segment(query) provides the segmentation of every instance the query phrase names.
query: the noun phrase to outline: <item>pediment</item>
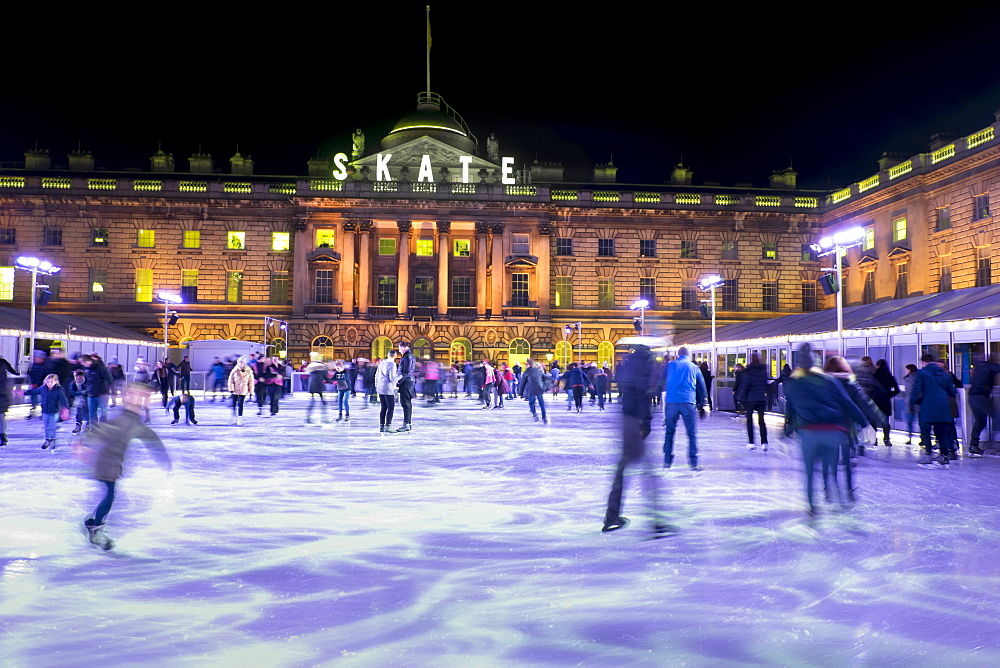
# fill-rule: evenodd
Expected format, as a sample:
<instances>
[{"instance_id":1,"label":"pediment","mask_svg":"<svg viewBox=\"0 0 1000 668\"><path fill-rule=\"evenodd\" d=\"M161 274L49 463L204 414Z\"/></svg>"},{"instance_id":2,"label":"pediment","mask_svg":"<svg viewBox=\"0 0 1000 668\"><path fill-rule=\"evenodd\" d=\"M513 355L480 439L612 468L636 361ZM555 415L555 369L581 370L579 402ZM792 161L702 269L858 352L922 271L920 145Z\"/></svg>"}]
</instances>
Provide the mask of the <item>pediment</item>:
<instances>
[{"instance_id":1,"label":"pediment","mask_svg":"<svg viewBox=\"0 0 1000 668\"><path fill-rule=\"evenodd\" d=\"M327 249L318 249L311 252L307 257L307 261L311 263L341 263L341 255L337 252Z\"/></svg>"},{"instance_id":2,"label":"pediment","mask_svg":"<svg viewBox=\"0 0 1000 668\"><path fill-rule=\"evenodd\" d=\"M435 172L443 166L453 170L461 170L460 156L468 156L472 158L469 169L472 175L484 168L490 170L499 170L501 166L476 156L459 150L432 137L423 136L382 152L391 154L388 163L391 171L395 174L396 168L406 165L410 167L412 175L415 176L423 155L429 155ZM377 152L349 163L358 168L367 166L374 172L377 161Z\"/></svg>"},{"instance_id":3,"label":"pediment","mask_svg":"<svg viewBox=\"0 0 1000 668\"><path fill-rule=\"evenodd\" d=\"M505 258L504 266L511 268L534 268L538 263L538 257L530 255L510 255Z\"/></svg>"}]
</instances>

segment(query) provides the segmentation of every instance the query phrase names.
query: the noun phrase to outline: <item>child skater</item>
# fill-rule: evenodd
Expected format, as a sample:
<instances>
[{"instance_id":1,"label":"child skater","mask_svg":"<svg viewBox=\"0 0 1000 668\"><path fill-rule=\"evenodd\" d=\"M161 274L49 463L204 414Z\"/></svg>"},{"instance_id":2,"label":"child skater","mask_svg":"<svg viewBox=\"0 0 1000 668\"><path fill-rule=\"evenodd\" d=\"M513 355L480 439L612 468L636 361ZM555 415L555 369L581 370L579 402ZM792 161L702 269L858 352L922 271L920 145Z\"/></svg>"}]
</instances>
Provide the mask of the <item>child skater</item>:
<instances>
[{"instance_id":1,"label":"child skater","mask_svg":"<svg viewBox=\"0 0 1000 668\"><path fill-rule=\"evenodd\" d=\"M76 406L76 425L72 433L77 434L81 432L85 422L89 423L88 401L89 385L86 380L84 370L77 370L73 372L73 379L69 388L69 392L71 404Z\"/></svg>"},{"instance_id":2,"label":"child skater","mask_svg":"<svg viewBox=\"0 0 1000 668\"><path fill-rule=\"evenodd\" d=\"M171 468L170 459L161 440L141 419L139 414L148 400L151 390L149 386L132 383L126 387L122 396L122 411L108 422L95 425L84 438L85 444L96 450L94 477L104 486L105 495L94 511L93 516L84 522L92 544L105 550L113 549L114 544L103 531L105 520L112 507L115 495L116 482L122 475L123 463L129 443L133 440L139 440L143 442L151 454L168 472Z\"/></svg>"},{"instance_id":3,"label":"child skater","mask_svg":"<svg viewBox=\"0 0 1000 668\"><path fill-rule=\"evenodd\" d=\"M69 399L56 374L48 374L39 387L24 391L25 396L38 396L41 404L45 439L41 447L43 449L55 448L58 424L60 417L69 418Z\"/></svg>"},{"instance_id":4,"label":"child skater","mask_svg":"<svg viewBox=\"0 0 1000 668\"><path fill-rule=\"evenodd\" d=\"M185 424L188 425L192 424L197 425L198 423L195 419L195 413L194 406L195 402L194 397L185 391L180 391L182 392L174 396L168 401L167 410L173 412L173 419L171 424L178 423L180 415L180 409L183 407L185 411Z\"/></svg>"}]
</instances>

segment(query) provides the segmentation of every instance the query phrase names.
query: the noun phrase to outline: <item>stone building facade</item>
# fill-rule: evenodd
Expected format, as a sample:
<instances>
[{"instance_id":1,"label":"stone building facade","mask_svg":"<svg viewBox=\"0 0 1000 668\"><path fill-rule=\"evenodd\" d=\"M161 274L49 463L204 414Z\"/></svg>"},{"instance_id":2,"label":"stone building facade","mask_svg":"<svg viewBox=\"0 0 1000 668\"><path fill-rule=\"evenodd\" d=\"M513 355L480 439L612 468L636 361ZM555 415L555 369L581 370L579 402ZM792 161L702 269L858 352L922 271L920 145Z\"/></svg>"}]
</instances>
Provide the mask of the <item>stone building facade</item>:
<instances>
[{"instance_id":1,"label":"stone building facade","mask_svg":"<svg viewBox=\"0 0 1000 668\"><path fill-rule=\"evenodd\" d=\"M719 273L727 283L716 295L720 324L827 307L833 302L816 289L824 266L808 248L819 236L842 225L867 224L874 243L848 257L847 303L893 297L902 265L907 295L947 288L941 270L949 269L952 289L992 279L993 235L988 198L999 175L1000 151L990 131L951 142L953 152L921 154L907 161L886 159L878 177L835 192L798 190L792 170L775 171L767 188L696 186L680 164L668 184L627 188L614 182L614 165L597 166L592 184L563 183L559 166L538 164L509 178L494 145L481 157L465 123L432 99L422 98L417 113L406 116L375 152L356 141L353 161L310 160L308 177L253 176L253 161L238 154L231 159L229 174L214 172L209 155L191 156L189 172L177 172L172 156L157 152L146 173L97 171L89 154L75 152L66 168L54 168L45 151L29 151L23 167L0 169L0 300L23 306L29 300L30 281L13 269L13 257L32 254L64 267L46 309L96 317L162 337L164 306L155 299L161 289L182 295L178 322L169 329L171 342L210 338L265 340L298 361L311 349L342 358L378 356L401 339L414 340L418 354L454 361L469 358L615 360L618 339L634 333L632 302L647 298L646 330L663 335L706 325L698 306L709 296L695 288L700 277ZM895 240L901 219L905 217L906 235ZM868 273L876 278L864 293Z\"/></svg>"}]
</instances>

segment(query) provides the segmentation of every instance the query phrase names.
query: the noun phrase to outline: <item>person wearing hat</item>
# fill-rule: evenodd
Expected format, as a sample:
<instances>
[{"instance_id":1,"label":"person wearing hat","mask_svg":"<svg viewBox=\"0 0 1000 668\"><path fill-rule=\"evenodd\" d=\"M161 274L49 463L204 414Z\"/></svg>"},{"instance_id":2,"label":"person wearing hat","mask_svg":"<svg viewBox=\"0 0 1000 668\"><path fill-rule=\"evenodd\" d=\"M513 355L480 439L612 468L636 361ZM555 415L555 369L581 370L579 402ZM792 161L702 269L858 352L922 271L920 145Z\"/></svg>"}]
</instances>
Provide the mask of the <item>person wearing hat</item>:
<instances>
[{"instance_id":1,"label":"person wearing hat","mask_svg":"<svg viewBox=\"0 0 1000 668\"><path fill-rule=\"evenodd\" d=\"M821 460L825 486L829 500L835 492L838 501L842 501L837 480L838 459L849 438L850 422L863 426L868 424L866 417L850 398L839 381L823 372L814 362L811 344L805 343L794 354L796 369L784 383L786 406L785 434L798 433L800 441L806 478L806 492L809 515L816 516L817 510L814 499L814 472L817 459Z\"/></svg>"}]
</instances>

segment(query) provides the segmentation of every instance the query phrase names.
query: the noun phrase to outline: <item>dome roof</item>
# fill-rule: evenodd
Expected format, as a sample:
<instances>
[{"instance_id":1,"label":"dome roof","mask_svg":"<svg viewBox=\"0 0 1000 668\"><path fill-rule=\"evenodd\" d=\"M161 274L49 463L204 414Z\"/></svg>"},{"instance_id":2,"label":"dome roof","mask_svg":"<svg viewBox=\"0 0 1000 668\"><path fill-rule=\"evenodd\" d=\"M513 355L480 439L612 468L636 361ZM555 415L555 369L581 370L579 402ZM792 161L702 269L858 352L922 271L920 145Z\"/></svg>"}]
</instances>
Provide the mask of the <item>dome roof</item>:
<instances>
[{"instance_id":1,"label":"dome roof","mask_svg":"<svg viewBox=\"0 0 1000 668\"><path fill-rule=\"evenodd\" d=\"M403 117L381 141L382 149L387 150L423 136L429 136L464 152L477 154L475 139L471 138L463 122L459 119L441 110L441 106L438 102L439 98L430 100L425 97L419 100L417 109Z\"/></svg>"}]
</instances>

